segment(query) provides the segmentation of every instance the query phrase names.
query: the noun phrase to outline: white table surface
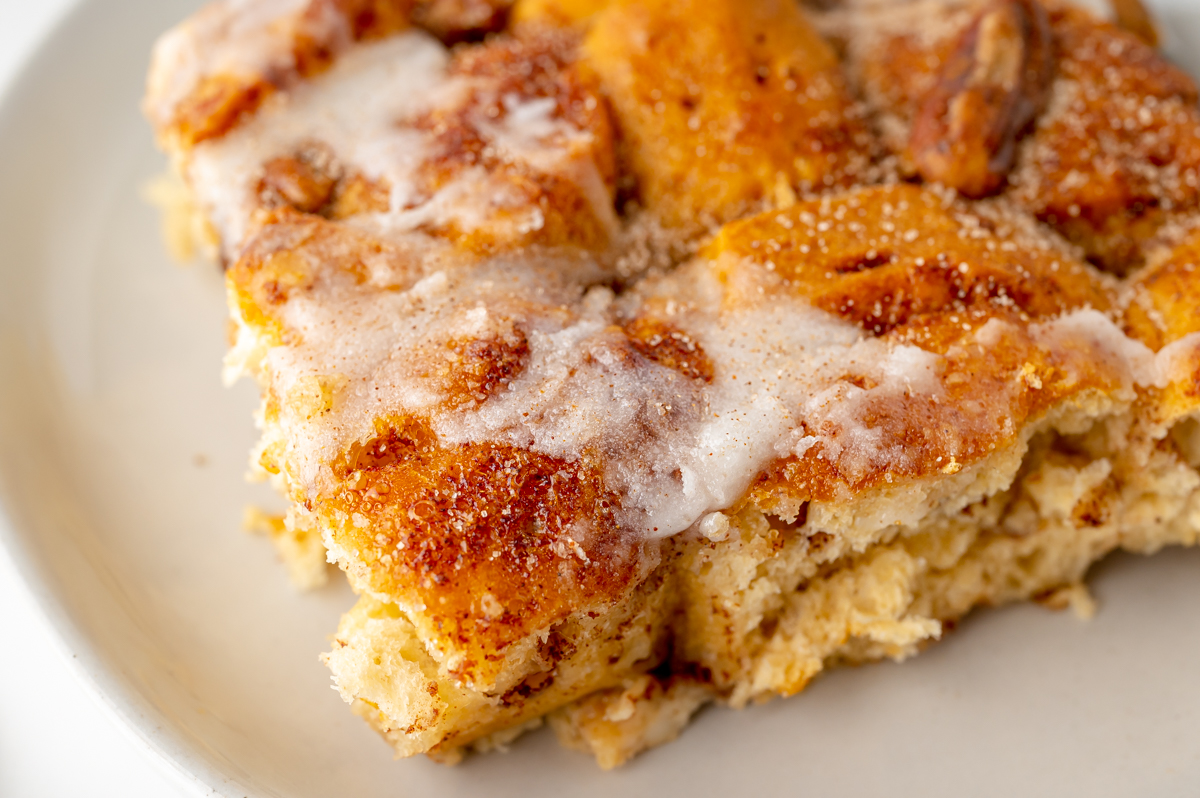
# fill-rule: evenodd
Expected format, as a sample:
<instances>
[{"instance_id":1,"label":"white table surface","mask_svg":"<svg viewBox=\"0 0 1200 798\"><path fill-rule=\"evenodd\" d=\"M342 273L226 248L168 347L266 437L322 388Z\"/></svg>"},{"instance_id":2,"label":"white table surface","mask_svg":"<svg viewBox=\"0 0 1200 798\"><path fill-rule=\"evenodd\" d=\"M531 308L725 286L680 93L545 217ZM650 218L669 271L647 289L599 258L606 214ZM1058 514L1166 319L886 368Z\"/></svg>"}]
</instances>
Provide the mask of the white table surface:
<instances>
[{"instance_id":1,"label":"white table surface","mask_svg":"<svg viewBox=\"0 0 1200 798\"><path fill-rule=\"evenodd\" d=\"M129 732L119 726L71 669L67 661L70 655L48 626L5 553L0 551L0 732L0 795L4 798L152 798L171 798L192 794L179 786L170 767L142 748ZM53 24L75 0L0 0L0 87L7 87L22 63Z\"/></svg>"}]
</instances>

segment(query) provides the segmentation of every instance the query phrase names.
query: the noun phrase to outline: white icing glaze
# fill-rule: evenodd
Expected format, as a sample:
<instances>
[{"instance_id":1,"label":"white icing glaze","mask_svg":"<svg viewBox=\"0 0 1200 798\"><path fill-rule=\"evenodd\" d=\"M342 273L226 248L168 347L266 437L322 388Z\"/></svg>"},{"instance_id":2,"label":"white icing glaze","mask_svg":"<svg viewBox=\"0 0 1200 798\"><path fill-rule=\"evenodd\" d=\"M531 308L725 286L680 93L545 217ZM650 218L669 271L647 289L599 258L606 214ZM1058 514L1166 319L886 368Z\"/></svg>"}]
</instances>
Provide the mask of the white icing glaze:
<instances>
[{"instance_id":1,"label":"white icing glaze","mask_svg":"<svg viewBox=\"0 0 1200 798\"><path fill-rule=\"evenodd\" d=\"M187 175L199 201L228 248L235 249L244 236L249 218L259 204L255 194L263 165L274 158L293 154L298 146L317 140L328 146L340 160L372 179L387 179L392 186L393 204L403 204L411 187L409 177L424 156L420 134L396 124L431 107L437 90L446 91L445 69L449 58L444 47L427 35L414 32L355 48L318 79L276 98L252 118L222 138L202 143L195 149Z\"/></svg>"},{"instance_id":2,"label":"white icing glaze","mask_svg":"<svg viewBox=\"0 0 1200 798\"><path fill-rule=\"evenodd\" d=\"M347 170L390 185L390 209L351 218L351 223L382 235L402 234L425 226L452 223L465 232L479 228L498 211L521 213L523 229L536 230L543 224L541 211L513 193L511 186L478 166L462 169L430 197L421 197L414 185L414 173L430 154L430 134L411 124L421 114L469 106L472 122L488 145L502 160L523 163L532 171L559 174L577 183L591 200L597 217L615 226L611 201L589 153L590 134L554 117L555 101L547 98L526 99L509 93L498 98L506 111L496 119L489 118L481 98L496 90L488 79L448 76L449 51L425 33L412 31L350 49L327 73L272 99L257 114L226 135L197 145L188 168L188 180L231 255L246 234L248 219L259 204L255 192L264 164L276 157L289 156L306 143L319 142L328 147Z\"/></svg>"},{"instance_id":3,"label":"white icing glaze","mask_svg":"<svg viewBox=\"0 0 1200 798\"><path fill-rule=\"evenodd\" d=\"M1120 398L1132 400L1134 386L1148 386L1164 387L1168 380L1154 353L1141 342L1127 337L1107 316L1093 309L1083 309L1032 327L1034 335L1048 346L1081 349L1086 347L1092 351L1097 361L1117 366L1125 381Z\"/></svg>"},{"instance_id":4,"label":"white icing glaze","mask_svg":"<svg viewBox=\"0 0 1200 798\"><path fill-rule=\"evenodd\" d=\"M300 471L292 477L313 492L330 487L328 464L352 442L372 437L377 417L432 412L435 431L445 443L499 442L574 462L594 454L605 464L605 483L621 497L620 519L625 527L652 538L673 535L734 504L763 469L777 458L816 449L850 479L879 464L903 465L912 453L869 418L888 400L936 401L944 395L942 357L918 348L866 336L859 328L793 297L767 298L748 307L722 308L723 287L700 261L615 302L607 289L582 290L592 274L542 268L516 258L428 276L405 291L364 290L330 283L284 307L287 326L300 332L303 342L270 351L268 373L274 393L285 397L316 377L337 375L340 388L331 413L310 420L285 401L282 423ZM508 387L480 405L452 412L437 408L440 397L420 354L438 341L484 337L504 321L516 319L525 330L531 351L524 369ZM632 354L626 339L613 325L619 314L650 295L677 297L680 309L673 320L702 346L715 366L709 385ZM1103 313L1081 309L1032 328L1045 345L1084 348L1110 360L1129 390L1159 380L1153 353L1127 338ZM963 408L963 423L996 430L1011 422L1002 407ZM995 320L976 332L975 341L992 346L1012 329ZM942 439L952 460L956 438ZM380 274L381 285L395 278Z\"/></svg>"},{"instance_id":5,"label":"white icing glaze","mask_svg":"<svg viewBox=\"0 0 1200 798\"><path fill-rule=\"evenodd\" d=\"M167 124L176 108L207 76L232 75L249 78L290 73L295 69L294 43L297 33L302 33L324 44L332 53L344 50L352 40L348 23L332 3L312 3L308 0L218 0L207 5L187 20L160 37L153 50L148 89L148 112L157 123Z\"/></svg>"}]
</instances>

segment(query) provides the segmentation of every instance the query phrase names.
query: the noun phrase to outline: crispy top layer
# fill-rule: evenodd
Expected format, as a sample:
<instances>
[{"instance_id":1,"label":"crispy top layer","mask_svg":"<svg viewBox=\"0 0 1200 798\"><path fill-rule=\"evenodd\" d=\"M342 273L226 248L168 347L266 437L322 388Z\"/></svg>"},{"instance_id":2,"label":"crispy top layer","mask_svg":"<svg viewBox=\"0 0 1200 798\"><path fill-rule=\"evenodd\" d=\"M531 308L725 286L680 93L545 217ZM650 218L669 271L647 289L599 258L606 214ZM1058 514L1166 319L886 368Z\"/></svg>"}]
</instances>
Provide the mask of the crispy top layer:
<instances>
[{"instance_id":1,"label":"crispy top layer","mask_svg":"<svg viewBox=\"0 0 1200 798\"><path fill-rule=\"evenodd\" d=\"M1005 312L1024 322L1052 317L1084 306L1106 311L1111 303L1111 286L1071 256L1067 249L1003 205L981 206L968 210L948 196L902 185L867 190L835 199L806 203L781 212L766 213L725 226L700 253L739 266L747 260L775 275L777 289L804 297L818 307L853 321L874 335L884 335L898 329L907 335L921 335L929 318L952 312L969 319L987 319Z\"/></svg>"},{"instance_id":2,"label":"crispy top layer","mask_svg":"<svg viewBox=\"0 0 1200 798\"><path fill-rule=\"evenodd\" d=\"M729 0L634 0L613 3L593 18L584 46L586 64L595 70L614 110L636 196L670 226L685 227L730 220L765 202L793 202L797 193L852 184L865 164L866 136L846 90L835 55L792 0L758 0L749 4Z\"/></svg>"}]
</instances>

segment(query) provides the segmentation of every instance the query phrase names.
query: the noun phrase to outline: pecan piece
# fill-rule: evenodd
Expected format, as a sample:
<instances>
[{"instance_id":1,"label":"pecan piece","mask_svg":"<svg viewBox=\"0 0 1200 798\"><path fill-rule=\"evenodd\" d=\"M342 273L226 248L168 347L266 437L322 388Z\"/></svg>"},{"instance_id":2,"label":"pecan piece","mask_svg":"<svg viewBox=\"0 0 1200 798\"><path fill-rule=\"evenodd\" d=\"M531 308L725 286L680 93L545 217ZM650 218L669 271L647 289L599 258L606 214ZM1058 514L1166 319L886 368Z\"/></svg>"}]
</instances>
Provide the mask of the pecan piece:
<instances>
[{"instance_id":1,"label":"pecan piece","mask_svg":"<svg viewBox=\"0 0 1200 798\"><path fill-rule=\"evenodd\" d=\"M1046 12L1036 0L993 0L963 32L953 52L941 67L935 86L925 97L915 118L909 143L909 156L922 178L952 187L967 197L982 197L1001 189L1015 159L1017 141L1037 117L1045 103L1054 68L1053 39Z\"/></svg>"},{"instance_id":2,"label":"pecan piece","mask_svg":"<svg viewBox=\"0 0 1200 798\"><path fill-rule=\"evenodd\" d=\"M326 146L315 143L303 145L293 155L274 158L265 164L258 188L258 194L265 207L271 208L288 206L305 213L319 213L330 200L341 177L341 168L333 154Z\"/></svg>"}]
</instances>

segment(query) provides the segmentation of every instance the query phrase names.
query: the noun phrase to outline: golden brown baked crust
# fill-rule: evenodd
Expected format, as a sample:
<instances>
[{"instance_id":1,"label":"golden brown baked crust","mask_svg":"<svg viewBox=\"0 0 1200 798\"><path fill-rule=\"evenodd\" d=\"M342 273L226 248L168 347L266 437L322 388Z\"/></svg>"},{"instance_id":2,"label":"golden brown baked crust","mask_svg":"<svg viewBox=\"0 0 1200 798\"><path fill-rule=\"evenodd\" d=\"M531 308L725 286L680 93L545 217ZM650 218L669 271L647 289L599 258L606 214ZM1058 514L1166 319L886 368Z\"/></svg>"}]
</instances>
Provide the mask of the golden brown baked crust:
<instances>
[{"instance_id":1,"label":"golden brown baked crust","mask_svg":"<svg viewBox=\"0 0 1200 798\"><path fill-rule=\"evenodd\" d=\"M673 737L696 709L714 699L735 705L799 691L826 666L913 654L977 605L1027 598L1086 607L1085 570L1107 552L1196 543L1200 505L1200 322L1192 308L1199 237L1185 230L1196 187L1190 153L1200 145L1193 84L1139 39L1067 6L1023 0L848 5L820 14L821 38L807 11L783 0L717 3L520 1L503 33L450 50L415 25L451 41L502 27L502 3L343 4L257 0L263 19L244 40L212 23L239 12L220 3L163 40L151 75L147 111L221 243L236 334L228 365L263 385L262 440L253 464L292 500L290 515L258 524L308 557L317 534L361 596L324 658L343 697L403 755L426 753L443 761L504 744L546 715L563 740L609 766ZM216 43L207 57L189 61L188 40ZM197 104L193 87L238 78ZM1119 273L1151 262L1123 284L1082 257ZM863 92L876 118L868 121L851 92Z\"/></svg>"},{"instance_id":2,"label":"golden brown baked crust","mask_svg":"<svg viewBox=\"0 0 1200 798\"><path fill-rule=\"evenodd\" d=\"M617 2L593 18L583 46L585 64L597 73L617 121L634 195L670 227L687 227L732 219L759 205L790 202L799 193L852 184L865 165L869 142L846 88L833 50L821 39L796 4L783 0L749 3L656 1Z\"/></svg>"},{"instance_id":3,"label":"golden brown baked crust","mask_svg":"<svg viewBox=\"0 0 1200 798\"><path fill-rule=\"evenodd\" d=\"M1112 286L1052 241L1038 239L1019 216L976 215L934 193L903 185L864 190L729 224L700 253L713 259L730 289L726 302L754 302L768 291L798 297L886 341L913 345L944 356L944 396L895 396L872 407L873 426L900 443L901 458L880 462L850 477L818 449L774 463L756 487L756 500L764 504L769 491L802 492L802 500L847 495L896 481L920 478L970 464L1011 443L1022 426L1068 398L1091 390L1105 395L1118 392L1126 376L1113 370L1102 343L1074 339L1071 346L1052 346L1035 330L1038 323L1085 307L1105 312L1113 304ZM989 325L1002 332L986 346L979 343L979 331ZM744 292L737 292L739 280L749 271L757 271ZM1001 417L1012 424L994 424Z\"/></svg>"}]
</instances>

